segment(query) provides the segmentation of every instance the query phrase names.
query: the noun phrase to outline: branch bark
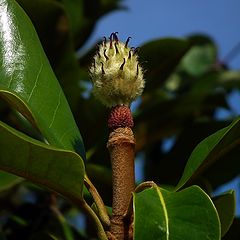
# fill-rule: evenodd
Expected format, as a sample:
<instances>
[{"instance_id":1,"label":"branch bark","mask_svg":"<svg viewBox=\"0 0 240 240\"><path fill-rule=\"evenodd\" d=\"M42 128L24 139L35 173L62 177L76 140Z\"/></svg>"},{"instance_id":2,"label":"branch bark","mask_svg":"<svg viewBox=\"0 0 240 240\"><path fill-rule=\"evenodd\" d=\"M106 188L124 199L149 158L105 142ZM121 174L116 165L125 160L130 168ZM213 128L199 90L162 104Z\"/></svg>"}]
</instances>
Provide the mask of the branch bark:
<instances>
[{"instance_id":1,"label":"branch bark","mask_svg":"<svg viewBox=\"0 0 240 240\"><path fill-rule=\"evenodd\" d=\"M110 154L112 166L113 190L112 218L111 219L111 234L118 240L129 239L129 225L128 220L126 214L128 210L131 199L131 195L135 188L134 160L135 158L135 140L134 135L131 128L125 127L124 128L120 127L120 128L115 129L110 133L108 142L107 146Z\"/></svg>"}]
</instances>

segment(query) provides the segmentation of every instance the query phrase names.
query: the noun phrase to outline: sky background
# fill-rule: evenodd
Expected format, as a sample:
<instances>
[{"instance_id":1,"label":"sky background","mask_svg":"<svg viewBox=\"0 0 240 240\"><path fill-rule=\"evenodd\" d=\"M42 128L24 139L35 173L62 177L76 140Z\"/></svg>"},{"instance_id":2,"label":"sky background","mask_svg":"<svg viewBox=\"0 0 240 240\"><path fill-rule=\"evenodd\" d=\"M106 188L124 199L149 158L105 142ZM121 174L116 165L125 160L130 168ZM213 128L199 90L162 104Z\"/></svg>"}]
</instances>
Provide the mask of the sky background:
<instances>
[{"instance_id":1,"label":"sky background","mask_svg":"<svg viewBox=\"0 0 240 240\"><path fill-rule=\"evenodd\" d=\"M122 6L127 6L127 10L115 11L101 18L88 44L89 47L102 37L108 35L112 32L118 31L120 39L125 40L128 36L132 37L131 42L131 46L139 46L148 41L159 38L166 37L184 37L194 33L202 33L210 35L214 39L218 46L220 59L222 59L228 54L230 50L240 42L240 16L239 12L240 8L240 0L163 0L122 0ZM230 66L235 69L239 69L240 63L240 45L239 47L239 54L230 62Z\"/></svg>"},{"instance_id":2,"label":"sky background","mask_svg":"<svg viewBox=\"0 0 240 240\"><path fill-rule=\"evenodd\" d=\"M227 64L233 69L240 70L240 5L240 0L160 0L123 0L122 5L127 7L127 10L116 11L109 14L100 19L92 36L85 49L92 47L96 42L104 36L109 36L111 32L119 32L119 37L123 42L129 36L131 36L131 46L140 46L146 42L152 40L165 37L177 37L184 38L191 34L201 33L209 35L217 44L219 52L219 60L226 60L226 57L234 47L238 46L236 49L234 58L227 59ZM228 184L224 186L215 193L218 193L233 188L237 191L237 200L238 204L237 215L240 216L240 196L239 192L240 186L240 176ZM236 115L240 115L240 95L238 89L229 97L228 101L231 106L233 111ZM137 179L141 180L141 161L137 161ZM220 109L215 117L224 118L230 114Z\"/></svg>"}]
</instances>

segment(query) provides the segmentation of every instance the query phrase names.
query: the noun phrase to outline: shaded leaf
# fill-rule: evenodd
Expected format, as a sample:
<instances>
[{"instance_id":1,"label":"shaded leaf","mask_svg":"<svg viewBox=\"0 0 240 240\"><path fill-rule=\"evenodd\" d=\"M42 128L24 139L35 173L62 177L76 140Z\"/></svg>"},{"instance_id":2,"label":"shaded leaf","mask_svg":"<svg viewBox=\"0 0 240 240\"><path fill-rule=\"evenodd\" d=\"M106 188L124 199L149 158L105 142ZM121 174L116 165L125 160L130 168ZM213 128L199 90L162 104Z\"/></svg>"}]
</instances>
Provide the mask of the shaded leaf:
<instances>
[{"instance_id":1,"label":"shaded leaf","mask_svg":"<svg viewBox=\"0 0 240 240\"><path fill-rule=\"evenodd\" d=\"M146 144L174 134L178 133L186 126L190 125L196 119L203 117L212 117L213 114L216 107L226 107L227 105L225 98L225 93L220 91L215 91L217 84L217 74L210 74L193 83L189 90L178 96L173 96L170 94L165 94L161 92L157 92L146 95L143 96L143 102L139 111L135 119L136 121L136 134L138 139L141 139L137 143L137 149L141 149Z\"/></svg>"},{"instance_id":2,"label":"shaded leaf","mask_svg":"<svg viewBox=\"0 0 240 240\"><path fill-rule=\"evenodd\" d=\"M146 179L150 179L158 183L163 184L171 184L176 186L183 172L184 168L191 153L198 143L200 143L202 140L218 130L229 125L230 121L216 121L204 119L199 120L192 123L188 123L180 133L172 139L173 145L170 151L166 153L163 152L159 141L155 145L148 146L146 153L147 154L146 158L147 160L145 164L145 173ZM219 171L219 177L223 178L222 171ZM194 181L194 184L199 184L199 182ZM214 164L213 168L217 166Z\"/></svg>"},{"instance_id":3,"label":"shaded leaf","mask_svg":"<svg viewBox=\"0 0 240 240\"><path fill-rule=\"evenodd\" d=\"M28 17L15 1L7 0L0 3L0 54L1 58L0 63L0 95L27 118L32 124L36 125L47 140L51 144L65 149L74 150L81 154L82 157L85 158L85 154L81 136L76 125L69 107L62 90L51 68L42 48L36 33Z\"/></svg>"},{"instance_id":4,"label":"shaded leaf","mask_svg":"<svg viewBox=\"0 0 240 240\"><path fill-rule=\"evenodd\" d=\"M142 46L139 54L140 58L143 63L144 68L147 69L145 76L147 80L146 83L146 91L152 90L156 87L160 86L166 78L170 75L181 59L188 50L190 46L188 40L169 38L165 38L167 39L162 39L149 42Z\"/></svg>"},{"instance_id":5,"label":"shaded leaf","mask_svg":"<svg viewBox=\"0 0 240 240\"><path fill-rule=\"evenodd\" d=\"M222 156L230 152L233 148L239 144L240 130L240 118L239 118L229 125L229 126L222 129L211 135L198 144L196 148L193 151L187 163L182 176L176 188L177 189L181 188L184 185L197 175L198 175L211 165L216 161Z\"/></svg>"},{"instance_id":6,"label":"shaded leaf","mask_svg":"<svg viewBox=\"0 0 240 240\"><path fill-rule=\"evenodd\" d=\"M239 88L240 86L240 71L228 70L229 71L224 71L220 73L219 82L222 85L227 89L231 90L233 88L237 88L235 87Z\"/></svg>"},{"instance_id":7,"label":"shaded leaf","mask_svg":"<svg viewBox=\"0 0 240 240\"><path fill-rule=\"evenodd\" d=\"M116 10L122 8L120 5L121 0L95 0L94 2L81 0L70 0L72 1L65 0L61 0L61 1L65 7L67 13L70 21L72 33L74 40L74 42L77 49L82 46L90 36L99 18L104 15L111 11Z\"/></svg>"},{"instance_id":8,"label":"shaded leaf","mask_svg":"<svg viewBox=\"0 0 240 240\"><path fill-rule=\"evenodd\" d=\"M11 174L1 171L0 172L0 192L6 190L23 181L23 179Z\"/></svg>"},{"instance_id":9,"label":"shaded leaf","mask_svg":"<svg viewBox=\"0 0 240 240\"><path fill-rule=\"evenodd\" d=\"M83 162L80 156L74 152L58 149L33 139L14 129L1 122L0 123L0 169L27 179L36 184L47 187L51 190L56 192L73 201L76 200L80 201L82 199L82 195L84 171L84 167Z\"/></svg>"},{"instance_id":10,"label":"shaded leaf","mask_svg":"<svg viewBox=\"0 0 240 240\"><path fill-rule=\"evenodd\" d=\"M91 164L89 163L90 164L86 164L86 171L87 175L90 179L94 185L98 190L99 194L101 195L106 205L111 206L112 202L112 176L110 168L104 167L105 166L95 164Z\"/></svg>"},{"instance_id":11,"label":"shaded leaf","mask_svg":"<svg viewBox=\"0 0 240 240\"><path fill-rule=\"evenodd\" d=\"M223 240L239 240L240 238L240 220L239 218L235 218L232 225L231 226L229 230L225 236L224 235Z\"/></svg>"},{"instance_id":12,"label":"shaded leaf","mask_svg":"<svg viewBox=\"0 0 240 240\"><path fill-rule=\"evenodd\" d=\"M154 186L139 193L134 193L134 239L138 240L153 239L169 239L173 240L177 239L192 240L220 240L220 224L216 209L207 194L202 191L199 187L195 186L190 187L179 192L171 192Z\"/></svg>"},{"instance_id":13,"label":"shaded leaf","mask_svg":"<svg viewBox=\"0 0 240 240\"><path fill-rule=\"evenodd\" d=\"M223 237L228 231L230 227L233 222L235 214L235 194L233 190L231 190L227 192L222 194L221 195L214 198L213 197L213 202L216 208L217 209L221 224L221 236Z\"/></svg>"},{"instance_id":14,"label":"shaded leaf","mask_svg":"<svg viewBox=\"0 0 240 240\"><path fill-rule=\"evenodd\" d=\"M185 55L183 59L182 58L181 66L185 71L191 75L195 76L199 76L209 71L214 65L216 61L216 47L212 44L207 44L203 46L195 46L191 48L189 52Z\"/></svg>"},{"instance_id":15,"label":"shaded leaf","mask_svg":"<svg viewBox=\"0 0 240 240\"><path fill-rule=\"evenodd\" d=\"M239 145L237 145L227 154L222 155L224 156L220 156L216 163L210 166L203 172L202 176L207 179L207 180L210 184L212 188L212 189L216 189L217 187L230 181L239 175L240 171L240 165L239 156L240 152Z\"/></svg>"}]
</instances>

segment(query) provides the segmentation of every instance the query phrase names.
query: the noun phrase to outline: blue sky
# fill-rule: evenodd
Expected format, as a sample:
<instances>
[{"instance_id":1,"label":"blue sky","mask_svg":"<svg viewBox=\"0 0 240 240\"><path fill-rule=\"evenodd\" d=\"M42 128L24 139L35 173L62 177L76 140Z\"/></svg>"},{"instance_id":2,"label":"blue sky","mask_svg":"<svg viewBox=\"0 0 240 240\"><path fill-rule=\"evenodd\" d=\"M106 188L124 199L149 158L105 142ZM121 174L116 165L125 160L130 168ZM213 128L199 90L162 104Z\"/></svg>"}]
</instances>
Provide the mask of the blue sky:
<instances>
[{"instance_id":1,"label":"blue sky","mask_svg":"<svg viewBox=\"0 0 240 240\"><path fill-rule=\"evenodd\" d=\"M94 44L96 40L115 31L119 31L119 37L124 41L128 36L132 36L131 45L138 46L150 40L165 37L184 37L193 33L200 33L209 34L216 42L219 48L219 55L221 59L225 57L228 52L240 41L240 26L239 28L240 18L239 10L240 8L240 0L175 0L177 1L169 0L123 0L122 5L127 7L129 10L116 11L105 16L100 20L88 45ZM230 63L232 68L239 69L240 65L240 51L238 55Z\"/></svg>"}]
</instances>

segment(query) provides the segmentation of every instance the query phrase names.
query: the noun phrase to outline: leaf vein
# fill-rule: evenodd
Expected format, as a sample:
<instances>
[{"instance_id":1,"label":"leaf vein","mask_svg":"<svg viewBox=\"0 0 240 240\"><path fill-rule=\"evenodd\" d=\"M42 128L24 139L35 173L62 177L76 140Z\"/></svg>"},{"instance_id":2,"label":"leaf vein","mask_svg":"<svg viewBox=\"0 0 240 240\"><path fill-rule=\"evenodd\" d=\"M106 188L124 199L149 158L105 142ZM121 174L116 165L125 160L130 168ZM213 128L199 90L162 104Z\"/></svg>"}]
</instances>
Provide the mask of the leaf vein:
<instances>
[{"instance_id":1,"label":"leaf vein","mask_svg":"<svg viewBox=\"0 0 240 240\"><path fill-rule=\"evenodd\" d=\"M57 112L60 106L61 100L61 90L59 93L58 99L58 103L55 110L54 111L53 117L51 122L49 126L49 128L51 128L53 124L56 117Z\"/></svg>"},{"instance_id":2,"label":"leaf vein","mask_svg":"<svg viewBox=\"0 0 240 240\"><path fill-rule=\"evenodd\" d=\"M41 67L39 69L35 82L31 92L27 100L27 102L29 102L37 85L37 83L39 79L39 77L41 73L43 68L43 64L41 62Z\"/></svg>"},{"instance_id":3,"label":"leaf vein","mask_svg":"<svg viewBox=\"0 0 240 240\"><path fill-rule=\"evenodd\" d=\"M165 202L161 192L158 187L156 189L161 203L162 205L165 218L166 226L166 240L169 240L169 223L168 214Z\"/></svg>"}]
</instances>

